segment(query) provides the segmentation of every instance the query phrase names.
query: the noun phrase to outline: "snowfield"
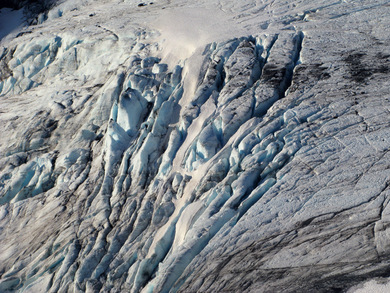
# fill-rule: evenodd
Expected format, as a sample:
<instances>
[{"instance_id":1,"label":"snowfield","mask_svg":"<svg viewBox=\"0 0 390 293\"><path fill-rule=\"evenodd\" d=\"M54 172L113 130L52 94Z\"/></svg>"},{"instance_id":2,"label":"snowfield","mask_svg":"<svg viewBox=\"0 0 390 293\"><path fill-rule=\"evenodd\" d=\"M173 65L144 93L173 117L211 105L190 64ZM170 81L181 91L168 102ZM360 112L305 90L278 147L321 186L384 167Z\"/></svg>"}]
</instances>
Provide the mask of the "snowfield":
<instances>
[{"instance_id":1,"label":"snowfield","mask_svg":"<svg viewBox=\"0 0 390 293\"><path fill-rule=\"evenodd\" d=\"M389 278L390 256L390 97L389 93L390 53L390 0L276 0L210 1L159 0L151 2L108 0L65 0L35 18L34 25L20 27L23 17L20 11L0 10L0 26L6 22L2 15L17 16L12 34L4 25L0 35L0 175L0 292L344 292L356 292L382 285L373 280Z\"/></svg>"},{"instance_id":2,"label":"snowfield","mask_svg":"<svg viewBox=\"0 0 390 293\"><path fill-rule=\"evenodd\" d=\"M23 23L23 10L13 10L9 8L2 8L4 9L0 9L0 40L6 36L11 34L14 31L21 27Z\"/></svg>"}]
</instances>

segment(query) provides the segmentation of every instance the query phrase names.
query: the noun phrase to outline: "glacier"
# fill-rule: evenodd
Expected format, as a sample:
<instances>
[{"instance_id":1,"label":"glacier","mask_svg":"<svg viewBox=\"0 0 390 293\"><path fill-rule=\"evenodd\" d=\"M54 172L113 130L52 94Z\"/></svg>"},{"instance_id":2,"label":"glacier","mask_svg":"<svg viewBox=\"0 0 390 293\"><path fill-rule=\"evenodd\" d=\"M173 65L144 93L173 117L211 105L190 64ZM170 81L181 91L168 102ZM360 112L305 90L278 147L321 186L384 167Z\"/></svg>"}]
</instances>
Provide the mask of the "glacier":
<instances>
[{"instance_id":1,"label":"glacier","mask_svg":"<svg viewBox=\"0 0 390 293\"><path fill-rule=\"evenodd\" d=\"M0 45L0 292L348 292L358 292L365 282L387 281L390 276L390 188L390 100L389 90L390 47L390 1L386 0L242 0L197 1L163 0L144 2L132 0L62 0L48 3L44 10L33 10L28 4L24 12L26 23L13 31L2 31ZM10 13L21 14L2 7L0 16Z\"/></svg>"}]
</instances>

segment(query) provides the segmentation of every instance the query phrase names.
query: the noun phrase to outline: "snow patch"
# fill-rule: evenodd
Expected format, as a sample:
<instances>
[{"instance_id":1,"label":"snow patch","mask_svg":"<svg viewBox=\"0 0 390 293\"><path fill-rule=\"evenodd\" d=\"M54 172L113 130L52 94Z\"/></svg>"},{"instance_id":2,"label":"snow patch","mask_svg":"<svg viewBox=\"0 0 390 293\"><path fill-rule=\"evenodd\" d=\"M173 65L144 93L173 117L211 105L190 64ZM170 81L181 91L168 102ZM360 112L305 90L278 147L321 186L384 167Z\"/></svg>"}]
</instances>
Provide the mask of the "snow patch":
<instances>
[{"instance_id":1,"label":"snow patch","mask_svg":"<svg viewBox=\"0 0 390 293\"><path fill-rule=\"evenodd\" d=\"M8 35L22 27L22 26L24 22L23 13L23 9L18 10L14 10L10 8L2 8L4 9L0 9L0 41Z\"/></svg>"}]
</instances>

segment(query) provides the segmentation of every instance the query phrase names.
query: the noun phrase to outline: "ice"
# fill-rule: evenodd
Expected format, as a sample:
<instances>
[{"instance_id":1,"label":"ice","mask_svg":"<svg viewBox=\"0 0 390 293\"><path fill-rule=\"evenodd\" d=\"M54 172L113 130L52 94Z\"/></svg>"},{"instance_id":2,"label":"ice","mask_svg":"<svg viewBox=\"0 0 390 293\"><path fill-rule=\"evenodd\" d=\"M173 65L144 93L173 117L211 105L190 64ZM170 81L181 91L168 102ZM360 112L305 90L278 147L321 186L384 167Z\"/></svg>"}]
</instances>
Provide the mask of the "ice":
<instances>
[{"instance_id":1,"label":"ice","mask_svg":"<svg viewBox=\"0 0 390 293\"><path fill-rule=\"evenodd\" d=\"M144 111L147 105L147 101L142 97L137 96L137 94L134 90L130 89L131 90L125 92L120 96L119 100L117 113L116 118L117 123L131 136L135 135L138 129L138 125Z\"/></svg>"},{"instance_id":2,"label":"ice","mask_svg":"<svg viewBox=\"0 0 390 293\"><path fill-rule=\"evenodd\" d=\"M0 216L0 292L195 292L286 291L290 292L341 291L367 280L386 275L389 251L388 210L389 157L388 74L389 8L385 1L246 1L159 1L142 5L136 1L99 0L95 1L64 0L37 16L29 26L18 28L1 39L0 60ZM0 10L0 24L4 15L21 17L20 11Z\"/></svg>"},{"instance_id":3,"label":"ice","mask_svg":"<svg viewBox=\"0 0 390 293\"><path fill-rule=\"evenodd\" d=\"M45 156L22 166L16 170L12 170L14 175L11 178L11 182L3 197L1 199L2 204L12 201L18 201L23 200L29 197L32 197L49 189L50 189L53 183L52 172L52 165L51 161L50 156Z\"/></svg>"}]
</instances>

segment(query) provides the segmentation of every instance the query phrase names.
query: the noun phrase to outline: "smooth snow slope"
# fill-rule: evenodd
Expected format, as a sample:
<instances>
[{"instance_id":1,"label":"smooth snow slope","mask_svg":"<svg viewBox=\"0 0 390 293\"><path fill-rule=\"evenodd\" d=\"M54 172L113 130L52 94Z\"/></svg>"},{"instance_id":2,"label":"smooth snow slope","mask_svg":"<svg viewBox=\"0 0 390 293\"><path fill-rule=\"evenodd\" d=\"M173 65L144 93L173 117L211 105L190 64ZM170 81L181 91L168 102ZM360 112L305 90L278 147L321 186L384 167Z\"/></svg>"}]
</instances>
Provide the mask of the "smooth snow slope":
<instances>
[{"instance_id":1,"label":"smooth snow slope","mask_svg":"<svg viewBox=\"0 0 390 293\"><path fill-rule=\"evenodd\" d=\"M13 10L9 8L2 8L4 9L0 9L0 40L9 34L13 31L19 28L20 28L24 21L23 18L23 11L21 10Z\"/></svg>"},{"instance_id":2,"label":"smooth snow slope","mask_svg":"<svg viewBox=\"0 0 390 293\"><path fill-rule=\"evenodd\" d=\"M376 277L389 277L389 164L390 130L389 125L390 1L381 0L345 1L231 1L156 1L140 6L138 1L86 1L65 0L39 18L38 25L22 29L15 38L1 41L0 64L0 292L339 292Z\"/></svg>"}]
</instances>

